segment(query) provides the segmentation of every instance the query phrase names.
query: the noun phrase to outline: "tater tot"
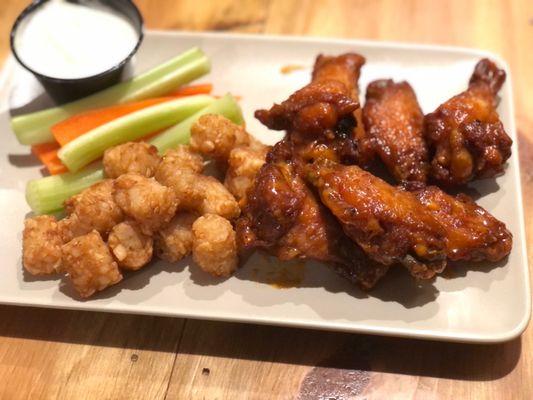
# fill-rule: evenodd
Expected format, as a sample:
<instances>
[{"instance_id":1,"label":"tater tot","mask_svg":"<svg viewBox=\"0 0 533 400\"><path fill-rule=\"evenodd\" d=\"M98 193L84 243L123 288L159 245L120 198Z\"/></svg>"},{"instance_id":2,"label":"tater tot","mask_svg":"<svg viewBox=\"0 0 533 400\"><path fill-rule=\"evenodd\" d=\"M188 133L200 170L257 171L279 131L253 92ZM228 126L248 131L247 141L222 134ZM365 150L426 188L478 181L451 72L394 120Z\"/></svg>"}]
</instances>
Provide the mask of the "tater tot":
<instances>
[{"instance_id":1,"label":"tater tot","mask_svg":"<svg viewBox=\"0 0 533 400\"><path fill-rule=\"evenodd\" d=\"M114 260L109 249L97 231L93 231L85 235L75 238L68 243L62 246L63 260L63 267L72 281L74 287L81 297L86 298L98 291L102 290L121 281L122 277L117 264Z\"/></svg>"},{"instance_id":2,"label":"tater tot","mask_svg":"<svg viewBox=\"0 0 533 400\"><path fill-rule=\"evenodd\" d=\"M202 156L198 153L191 149L191 147L187 145L179 145L175 148L167 150L163 158L162 164L163 162L162 168L185 169L198 173L202 172L204 168L204 161Z\"/></svg>"},{"instance_id":3,"label":"tater tot","mask_svg":"<svg viewBox=\"0 0 533 400\"><path fill-rule=\"evenodd\" d=\"M133 270L137 270L149 263L152 258L153 250L153 241L152 237L145 234L141 231L140 227L136 222L130 221L125 221L115 226L110 232L108 240L108 244L120 267L124 269Z\"/></svg>"},{"instance_id":4,"label":"tater tot","mask_svg":"<svg viewBox=\"0 0 533 400\"><path fill-rule=\"evenodd\" d=\"M242 126L237 125L228 119L219 115L208 114L199 118L197 122L191 127L191 135L190 144L193 149L220 162L226 162L232 149L237 146L242 145L248 145L250 141L249 135Z\"/></svg>"},{"instance_id":5,"label":"tater tot","mask_svg":"<svg viewBox=\"0 0 533 400\"><path fill-rule=\"evenodd\" d=\"M162 185L152 178L148 178L135 174L126 174L121 176L114 181L114 197L116 202L125 213L139 223L143 233L150 235L165 225L172 219L176 212L178 201L172 189Z\"/></svg>"},{"instance_id":6,"label":"tater tot","mask_svg":"<svg viewBox=\"0 0 533 400\"><path fill-rule=\"evenodd\" d=\"M158 257L169 262L177 262L186 256L191 252L193 239L192 230L192 225L197 218L197 214L186 212L179 212L170 223L158 232L155 237L155 249Z\"/></svg>"},{"instance_id":7,"label":"tater tot","mask_svg":"<svg viewBox=\"0 0 533 400\"><path fill-rule=\"evenodd\" d=\"M192 250L193 260L199 265L202 270L215 276L224 277L228 277L237 269L238 261L236 239L236 235L230 222L224 218L213 214L208 214L197 219L192 226L193 234L193 246Z\"/></svg>"},{"instance_id":8,"label":"tater tot","mask_svg":"<svg viewBox=\"0 0 533 400\"><path fill-rule=\"evenodd\" d=\"M63 243L57 222L54 217L45 215L32 218L26 220L23 235L23 265L28 272L33 275L43 275L55 273L60 269L62 257L61 247Z\"/></svg>"},{"instance_id":9,"label":"tater tot","mask_svg":"<svg viewBox=\"0 0 533 400\"><path fill-rule=\"evenodd\" d=\"M255 150L248 147L238 147L233 149L230 154L228 161L228 169L226 173L224 184L238 201L240 205L244 204L248 190L254 183L256 174L264 163L268 150L268 146L262 146Z\"/></svg>"},{"instance_id":10,"label":"tater tot","mask_svg":"<svg viewBox=\"0 0 533 400\"><path fill-rule=\"evenodd\" d=\"M128 142L108 149L104 153L103 160L104 172L108 178L116 178L123 174L134 173L147 177L153 176L161 160L156 147L144 142Z\"/></svg>"},{"instance_id":11,"label":"tater tot","mask_svg":"<svg viewBox=\"0 0 533 400\"><path fill-rule=\"evenodd\" d=\"M224 218L231 220L239 216L240 214L240 209L236 200L223 184L214 178L209 176L202 176L198 183L203 193L203 200L199 209L200 214L216 214Z\"/></svg>"},{"instance_id":12,"label":"tater tot","mask_svg":"<svg viewBox=\"0 0 533 400\"><path fill-rule=\"evenodd\" d=\"M173 190L179 200L180 208L185 210L197 212L202 215L206 213L210 213L217 214L229 219L236 218L240 213L240 209L237 202L230 192L226 189L224 185L213 177L201 175L187 170L170 170L157 175L159 182Z\"/></svg>"},{"instance_id":13,"label":"tater tot","mask_svg":"<svg viewBox=\"0 0 533 400\"><path fill-rule=\"evenodd\" d=\"M113 193L113 180L104 180L93 185L77 195L69 199L64 203L69 217L60 221L60 227L65 243L75 237L80 236L95 230L102 234L105 237L114 226L124 220L124 215L121 209L114 200Z\"/></svg>"}]
</instances>

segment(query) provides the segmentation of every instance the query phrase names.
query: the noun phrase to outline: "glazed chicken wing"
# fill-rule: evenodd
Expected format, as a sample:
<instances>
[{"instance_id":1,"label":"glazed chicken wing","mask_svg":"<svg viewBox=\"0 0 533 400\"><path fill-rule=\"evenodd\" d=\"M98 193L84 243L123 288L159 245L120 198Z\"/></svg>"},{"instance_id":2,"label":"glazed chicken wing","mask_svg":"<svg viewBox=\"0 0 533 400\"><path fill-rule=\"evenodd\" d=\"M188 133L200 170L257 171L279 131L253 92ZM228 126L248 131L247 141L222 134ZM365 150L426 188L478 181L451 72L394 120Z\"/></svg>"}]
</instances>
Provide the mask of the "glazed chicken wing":
<instances>
[{"instance_id":1,"label":"glazed chicken wing","mask_svg":"<svg viewBox=\"0 0 533 400\"><path fill-rule=\"evenodd\" d=\"M346 237L338 223L327 209L322 205L300 177L291 161L280 159L282 155L286 155L287 142L283 141L276 145L269 156L269 160L261 169L256 178L256 183L249 192L247 205L243 211L243 216L237 221L237 236L240 248L244 250L258 248L265 249L282 260L301 259L312 259L327 263L340 273L368 290L386 273L388 267L369 261L360 248Z\"/></svg>"},{"instance_id":2,"label":"glazed chicken wing","mask_svg":"<svg viewBox=\"0 0 533 400\"><path fill-rule=\"evenodd\" d=\"M369 257L380 263L387 265L400 263L407 267L414 276L425 279L430 278L446 267L446 252L445 231L437 221L422 205L413 194L391 185L356 166L346 166L327 160L319 160L308 167L307 179L318 189L321 200L331 211L340 222L347 235L358 244Z\"/></svg>"},{"instance_id":3,"label":"glazed chicken wing","mask_svg":"<svg viewBox=\"0 0 533 400\"><path fill-rule=\"evenodd\" d=\"M492 262L499 261L510 253L512 245L512 235L507 229L504 223L498 220L466 195L451 196L434 186L430 186L414 192L419 200L438 220L445 230L447 246L447 257L451 260L478 261L487 260Z\"/></svg>"},{"instance_id":4,"label":"glazed chicken wing","mask_svg":"<svg viewBox=\"0 0 533 400\"><path fill-rule=\"evenodd\" d=\"M427 150L423 135L423 123L424 117L412 87L406 82L395 83L391 80L378 80L369 84L367 88L365 105L363 111L363 119L366 131L372 144L375 153L379 156L395 179L399 182L411 181L426 182L428 170Z\"/></svg>"},{"instance_id":5,"label":"glazed chicken wing","mask_svg":"<svg viewBox=\"0 0 533 400\"><path fill-rule=\"evenodd\" d=\"M499 261L510 253L512 245L512 235L501 222L465 195L451 196L434 186L428 187L411 192L391 185L356 166L345 166L323 159L307 167L308 173L307 177L317 188L324 204L330 209L340 222L348 236L359 244L364 251L373 259L384 264L399 262L406 266L414 276L426 279L443 270L448 260L457 261Z\"/></svg>"},{"instance_id":6,"label":"glazed chicken wing","mask_svg":"<svg viewBox=\"0 0 533 400\"><path fill-rule=\"evenodd\" d=\"M292 95L285 101L280 104L274 104L270 110L259 110L254 114L262 123L271 129L280 130L287 130L288 136L293 144L303 146L298 152L301 157L314 158L318 151L326 151L332 148L341 162L355 163L353 162L366 163L371 156L367 154L370 148L366 140L360 114L357 82L359 77L360 69L365 61L363 57L357 54L348 53L337 57L319 56L315 63L312 82Z\"/></svg>"},{"instance_id":7,"label":"glazed chicken wing","mask_svg":"<svg viewBox=\"0 0 533 400\"><path fill-rule=\"evenodd\" d=\"M467 90L452 98L437 108L437 110L425 117L425 137L432 157L430 174L435 181L442 184L451 185L463 184L474 179L492 177L502 172L505 161L510 157L512 141L505 131L496 111L497 101L497 94L505 80L505 72L497 67L493 62L487 59L483 59L476 66Z\"/></svg>"}]
</instances>

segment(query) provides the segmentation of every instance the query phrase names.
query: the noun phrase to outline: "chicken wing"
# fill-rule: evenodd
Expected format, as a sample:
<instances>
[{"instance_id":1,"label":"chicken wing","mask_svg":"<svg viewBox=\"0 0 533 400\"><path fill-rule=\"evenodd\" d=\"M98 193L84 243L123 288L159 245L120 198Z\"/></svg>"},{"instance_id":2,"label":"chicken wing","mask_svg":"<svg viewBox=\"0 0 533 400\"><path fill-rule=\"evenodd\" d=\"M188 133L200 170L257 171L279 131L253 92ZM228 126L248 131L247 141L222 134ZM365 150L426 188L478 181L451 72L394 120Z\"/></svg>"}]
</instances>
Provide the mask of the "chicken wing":
<instances>
[{"instance_id":1,"label":"chicken wing","mask_svg":"<svg viewBox=\"0 0 533 400\"><path fill-rule=\"evenodd\" d=\"M507 229L504 223L498 220L466 195L460 194L454 197L447 194L435 186L430 186L414 192L418 199L438 220L446 231L447 256L450 260L479 261L486 260L494 262L502 259L510 253L512 246L512 235Z\"/></svg>"},{"instance_id":2,"label":"chicken wing","mask_svg":"<svg viewBox=\"0 0 533 400\"><path fill-rule=\"evenodd\" d=\"M332 149L341 162L352 163L358 162L365 163L371 157L368 153L370 147L366 139L360 115L357 82L361 68L365 61L363 57L357 54L349 53L336 57L319 56L315 63L312 82L292 95L285 101L280 104L274 104L270 110L259 110L254 114L262 123L271 129L280 130L286 130L291 142L302 147L298 152L301 157L312 158L316 156L318 151Z\"/></svg>"},{"instance_id":3,"label":"chicken wing","mask_svg":"<svg viewBox=\"0 0 533 400\"><path fill-rule=\"evenodd\" d=\"M338 223L331 214L318 200L298 174L294 165L291 161L287 141L282 141L276 145L270 153L267 162L260 170L256 178L256 183L248 194L248 202L241 217L237 222L237 237L240 249L245 251L257 248L265 249L282 260L301 259L312 259L327 263L340 273L366 289L371 288L386 272L389 267L371 262L358 247L346 237Z\"/></svg>"},{"instance_id":4,"label":"chicken wing","mask_svg":"<svg viewBox=\"0 0 533 400\"><path fill-rule=\"evenodd\" d=\"M510 157L512 141L505 131L496 110L497 102L497 94L506 79L505 71L501 70L491 61L483 58L476 66L467 90L452 98L437 108L437 110L425 117L425 137L432 157L430 175L438 183L449 185L463 184L474 179L492 177L503 172L503 166L506 160Z\"/></svg>"},{"instance_id":5,"label":"chicken wing","mask_svg":"<svg viewBox=\"0 0 533 400\"><path fill-rule=\"evenodd\" d=\"M400 182L411 181L426 182L429 165L426 145L423 136L423 126L424 116L421 110L414 92L409 83L405 82L396 83L391 80L378 80L369 84L367 88L365 105L363 109L363 119L366 131L372 144L375 153L379 156L395 179Z\"/></svg>"},{"instance_id":6,"label":"chicken wing","mask_svg":"<svg viewBox=\"0 0 533 400\"><path fill-rule=\"evenodd\" d=\"M340 222L346 234L359 245L370 258L385 265L400 263L407 267L414 276L427 280L446 267L446 252L445 231L435 218L423 207L414 194L391 185L356 166L346 166L327 160L319 160L307 167L307 178L317 189L322 201Z\"/></svg>"},{"instance_id":7,"label":"chicken wing","mask_svg":"<svg viewBox=\"0 0 533 400\"><path fill-rule=\"evenodd\" d=\"M427 187L410 192L402 188L392 186L356 166L345 166L326 160L321 160L307 167L308 173L307 177L317 188L323 202L333 213L341 223L347 235L359 244L364 251L374 260L388 265L395 262L403 263L415 277L426 279L443 270L448 260L457 261L499 261L510 253L512 245L512 236L505 225L465 195L451 196L434 186Z\"/></svg>"}]
</instances>

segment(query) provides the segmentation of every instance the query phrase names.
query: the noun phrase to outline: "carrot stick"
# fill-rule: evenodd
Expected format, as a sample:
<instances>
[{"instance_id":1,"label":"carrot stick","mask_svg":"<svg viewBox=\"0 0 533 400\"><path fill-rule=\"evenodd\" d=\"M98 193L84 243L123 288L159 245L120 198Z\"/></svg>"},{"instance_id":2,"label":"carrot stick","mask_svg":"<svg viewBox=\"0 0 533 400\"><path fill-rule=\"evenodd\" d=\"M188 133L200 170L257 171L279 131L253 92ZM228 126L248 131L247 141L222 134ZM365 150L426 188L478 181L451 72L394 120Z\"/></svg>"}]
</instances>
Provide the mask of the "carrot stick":
<instances>
[{"instance_id":1,"label":"carrot stick","mask_svg":"<svg viewBox=\"0 0 533 400\"><path fill-rule=\"evenodd\" d=\"M48 170L51 175L54 175L66 172L68 172L67 168L61 161L58 156L59 144L54 142L55 143L49 143L34 145L31 148L33 154L36 155Z\"/></svg>"},{"instance_id":2,"label":"carrot stick","mask_svg":"<svg viewBox=\"0 0 533 400\"><path fill-rule=\"evenodd\" d=\"M185 86L180 88L175 91L170 93L171 96L186 96L202 94L211 94L213 87L213 85L209 83L204 83L206 84L201 84Z\"/></svg>"},{"instance_id":3,"label":"carrot stick","mask_svg":"<svg viewBox=\"0 0 533 400\"><path fill-rule=\"evenodd\" d=\"M153 98L131 103L124 104L88 111L71 117L51 127L51 132L58 143L63 146L73 140L85 133L115 119L136 111L170 100L175 99L175 97L161 97L159 98Z\"/></svg>"}]
</instances>

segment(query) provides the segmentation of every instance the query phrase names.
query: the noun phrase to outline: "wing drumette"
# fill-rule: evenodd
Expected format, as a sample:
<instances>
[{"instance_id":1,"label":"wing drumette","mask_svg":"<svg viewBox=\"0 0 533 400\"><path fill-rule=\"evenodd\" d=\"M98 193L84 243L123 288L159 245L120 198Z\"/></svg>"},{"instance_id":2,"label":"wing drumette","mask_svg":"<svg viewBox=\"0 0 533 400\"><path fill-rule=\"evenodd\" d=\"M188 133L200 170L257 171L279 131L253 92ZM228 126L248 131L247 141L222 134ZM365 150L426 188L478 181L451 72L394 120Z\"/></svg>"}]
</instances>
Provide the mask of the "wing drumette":
<instances>
[{"instance_id":1,"label":"wing drumette","mask_svg":"<svg viewBox=\"0 0 533 400\"><path fill-rule=\"evenodd\" d=\"M464 184L473 179L492 177L502 172L505 161L510 157L512 141L505 131L496 111L497 101L497 94L505 80L505 71L498 69L494 63L487 59L482 59L476 66L467 90L452 98L437 108L437 110L425 117L425 134L428 146L432 157L430 175L436 182L448 185Z\"/></svg>"},{"instance_id":2,"label":"wing drumette","mask_svg":"<svg viewBox=\"0 0 533 400\"><path fill-rule=\"evenodd\" d=\"M366 95L366 101L363 111L363 118L366 130L375 151L387 167L389 171L397 181L402 182L409 181L426 182L428 170L428 161L427 148L423 136L423 126L424 116L411 86L406 82L395 83L391 80L377 80L368 85Z\"/></svg>"}]
</instances>

